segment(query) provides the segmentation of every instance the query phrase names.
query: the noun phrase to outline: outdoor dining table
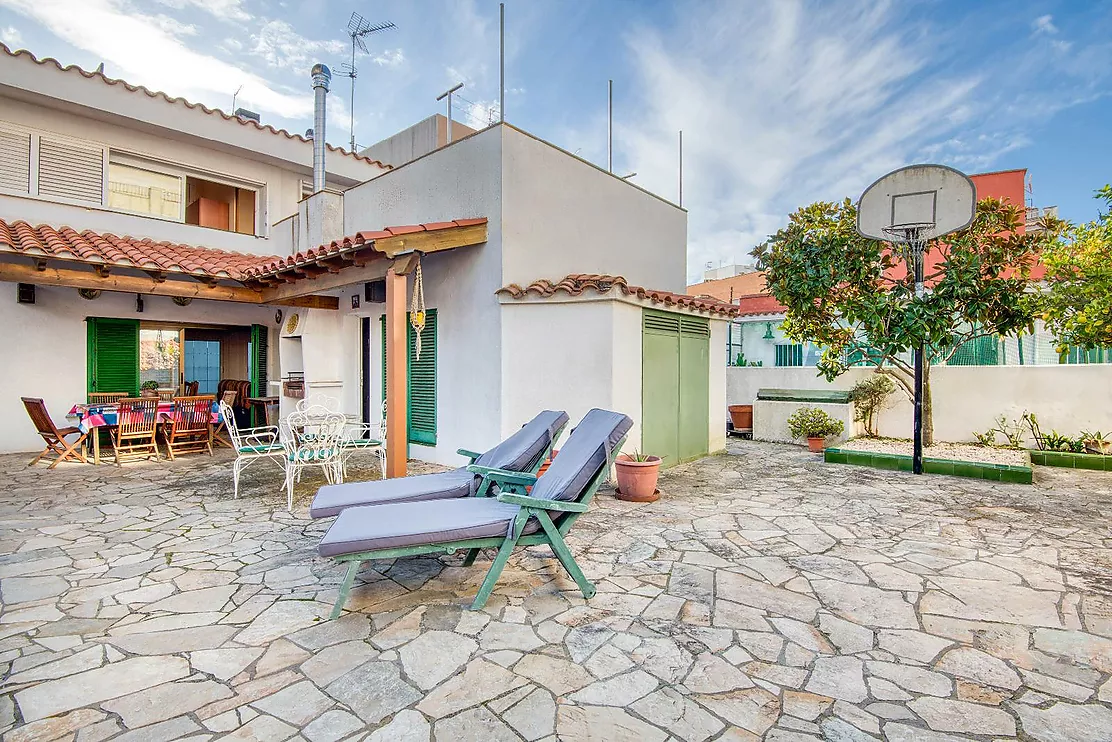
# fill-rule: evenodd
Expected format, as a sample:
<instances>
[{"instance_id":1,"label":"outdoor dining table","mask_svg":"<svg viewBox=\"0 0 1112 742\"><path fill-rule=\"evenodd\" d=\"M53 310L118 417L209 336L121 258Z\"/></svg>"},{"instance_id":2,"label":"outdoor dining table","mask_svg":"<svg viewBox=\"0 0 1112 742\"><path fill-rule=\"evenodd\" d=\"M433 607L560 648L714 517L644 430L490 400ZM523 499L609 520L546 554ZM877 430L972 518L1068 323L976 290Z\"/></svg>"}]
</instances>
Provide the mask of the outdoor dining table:
<instances>
[{"instance_id":1,"label":"outdoor dining table","mask_svg":"<svg viewBox=\"0 0 1112 742\"><path fill-rule=\"evenodd\" d=\"M104 427L110 430L118 425L117 404L88 404L80 403L74 405L67 414L67 418L78 418L77 426L83 434L93 432L90 436L93 453L93 464L100 464L100 437L96 429ZM171 401L159 401L157 411L158 421L164 423L171 420L175 404ZM218 404L214 401L212 406L211 421L214 425L219 423L221 419Z\"/></svg>"}]
</instances>

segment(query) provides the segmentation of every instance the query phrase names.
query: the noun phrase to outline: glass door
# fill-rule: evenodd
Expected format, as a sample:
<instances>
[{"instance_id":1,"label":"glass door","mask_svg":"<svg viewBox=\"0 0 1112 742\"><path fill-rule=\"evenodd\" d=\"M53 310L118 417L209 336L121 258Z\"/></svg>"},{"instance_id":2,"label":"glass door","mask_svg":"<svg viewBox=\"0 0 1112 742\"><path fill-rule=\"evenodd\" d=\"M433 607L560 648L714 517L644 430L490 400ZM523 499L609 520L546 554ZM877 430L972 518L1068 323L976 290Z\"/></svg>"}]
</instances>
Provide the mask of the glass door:
<instances>
[{"instance_id":1,"label":"glass door","mask_svg":"<svg viewBox=\"0 0 1112 742\"><path fill-rule=\"evenodd\" d=\"M187 339L185 343L185 358L184 371L186 381L198 381L198 394L208 394L215 395L220 378L221 365L220 360L220 348L221 344L219 340L197 340Z\"/></svg>"}]
</instances>

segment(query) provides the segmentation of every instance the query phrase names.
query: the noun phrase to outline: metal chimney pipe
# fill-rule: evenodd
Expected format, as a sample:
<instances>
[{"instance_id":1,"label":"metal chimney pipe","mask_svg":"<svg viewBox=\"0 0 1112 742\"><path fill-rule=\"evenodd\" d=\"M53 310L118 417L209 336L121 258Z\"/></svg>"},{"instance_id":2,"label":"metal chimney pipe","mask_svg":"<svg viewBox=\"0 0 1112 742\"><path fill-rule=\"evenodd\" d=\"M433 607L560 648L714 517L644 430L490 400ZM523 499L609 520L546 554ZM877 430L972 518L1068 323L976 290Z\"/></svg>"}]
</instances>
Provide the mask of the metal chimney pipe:
<instances>
[{"instance_id":1,"label":"metal chimney pipe","mask_svg":"<svg viewBox=\"0 0 1112 742\"><path fill-rule=\"evenodd\" d=\"M315 64L311 71L312 85L314 89L313 168L313 187L314 193L321 191L325 188L326 174L325 166L326 144L326 97L328 93L331 76L329 68L323 64Z\"/></svg>"}]
</instances>

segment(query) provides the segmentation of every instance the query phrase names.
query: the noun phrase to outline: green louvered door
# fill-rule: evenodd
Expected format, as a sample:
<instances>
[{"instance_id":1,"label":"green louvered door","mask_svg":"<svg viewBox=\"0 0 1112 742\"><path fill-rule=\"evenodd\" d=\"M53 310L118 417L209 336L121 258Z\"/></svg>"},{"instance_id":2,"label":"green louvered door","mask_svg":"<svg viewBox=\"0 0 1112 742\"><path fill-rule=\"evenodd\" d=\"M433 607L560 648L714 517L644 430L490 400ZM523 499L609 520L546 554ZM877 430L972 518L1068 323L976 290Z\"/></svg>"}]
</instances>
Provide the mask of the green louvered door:
<instances>
[{"instance_id":1,"label":"green louvered door","mask_svg":"<svg viewBox=\"0 0 1112 742\"><path fill-rule=\"evenodd\" d=\"M645 310L643 314L643 360L642 445L644 453L662 456L666 467L706 455L709 445L709 325L708 320L671 313Z\"/></svg>"},{"instance_id":2,"label":"green louvered door","mask_svg":"<svg viewBox=\"0 0 1112 742\"><path fill-rule=\"evenodd\" d=\"M680 379L679 392L679 461L687 461L702 457L708 453L709 443L709 345L710 333L708 320L694 317L682 317L679 342Z\"/></svg>"},{"instance_id":3,"label":"green louvered door","mask_svg":"<svg viewBox=\"0 0 1112 742\"><path fill-rule=\"evenodd\" d=\"M104 393L115 392L127 393L131 396L138 396L139 378L139 322L133 319L103 318L89 317L87 321L87 391Z\"/></svg>"},{"instance_id":4,"label":"green louvered door","mask_svg":"<svg viewBox=\"0 0 1112 742\"><path fill-rule=\"evenodd\" d=\"M416 345L416 333L410 322L408 312L406 317L407 331L407 438L410 443L436 445L437 404L436 399L437 352L437 310L429 308L426 312L426 323L421 335L421 352L418 360ZM381 397L386 400L386 334L385 315L381 319Z\"/></svg>"},{"instance_id":5,"label":"green louvered door","mask_svg":"<svg viewBox=\"0 0 1112 742\"><path fill-rule=\"evenodd\" d=\"M251 325L251 334L249 354L251 367L250 371L251 391L252 397L263 397L268 396L268 328L264 325Z\"/></svg>"}]
</instances>

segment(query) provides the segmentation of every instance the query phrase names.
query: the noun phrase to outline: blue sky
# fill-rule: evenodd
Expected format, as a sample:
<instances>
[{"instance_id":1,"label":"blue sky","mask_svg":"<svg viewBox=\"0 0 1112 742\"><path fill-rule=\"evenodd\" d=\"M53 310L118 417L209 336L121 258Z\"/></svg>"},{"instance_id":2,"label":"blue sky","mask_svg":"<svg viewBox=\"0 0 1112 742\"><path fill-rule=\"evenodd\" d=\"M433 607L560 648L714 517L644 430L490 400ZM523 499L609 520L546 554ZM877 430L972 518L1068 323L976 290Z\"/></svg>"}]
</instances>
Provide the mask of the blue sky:
<instances>
[{"instance_id":1,"label":"blue sky","mask_svg":"<svg viewBox=\"0 0 1112 742\"><path fill-rule=\"evenodd\" d=\"M670 200L677 195L677 131L684 130L684 206L689 208L689 275L698 276L705 264L740 261L797 206L822 198L854 197L878 175L911 162L938 161L972 172L1025 167L1030 170L1034 204L1059 206L1064 218L1086 221L1097 212L1091 192L1112 179L1112 0L822 2L801 0L701 0L670 3L627 0L510 0L507 4L507 121L601 165L606 162L606 80L615 83L615 170ZM355 135L363 146L441 110L436 95L462 80L458 120L485 126L498 100L498 3L485 0L387 0L376 2L221 0L0 0L0 41L91 69L104 61L107 74L229 110L233 93L241 86L238 104L259 111L265 121L300 133L311 125L310 65L321 60L336 69L351 54L344 28L353 9L373 21L392 20L399 30L368 38L372 54L359 58ZM346 146L348 138L347 78L335 77L330 104L329 141Z\"/></svg>"}]
</instances>

